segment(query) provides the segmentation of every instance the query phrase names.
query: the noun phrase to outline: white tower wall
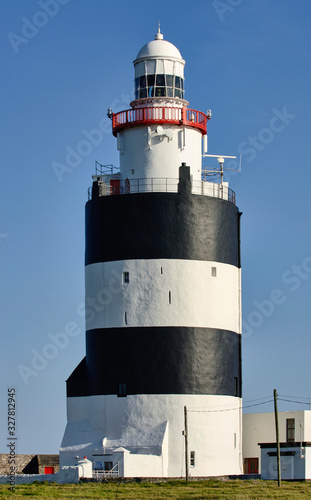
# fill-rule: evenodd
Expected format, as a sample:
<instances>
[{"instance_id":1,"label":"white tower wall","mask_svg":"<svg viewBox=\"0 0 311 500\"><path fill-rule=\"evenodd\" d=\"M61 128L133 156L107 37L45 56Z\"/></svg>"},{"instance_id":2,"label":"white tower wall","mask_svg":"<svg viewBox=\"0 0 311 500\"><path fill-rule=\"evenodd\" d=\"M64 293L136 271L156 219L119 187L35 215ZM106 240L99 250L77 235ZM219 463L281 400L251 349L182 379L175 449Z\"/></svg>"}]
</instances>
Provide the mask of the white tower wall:
<instances>
[{"instance_id":1,"label":"white tower wall","mask_svg":"<svg viewBox=\"0 0 311 500\"><path fill-rule=\"evenodd\" d=\"M148 127L137 127L130 129L126 129L118 134L118 147L120 150L120 175L122 180L128 178L130 181L138 179L172 179L176 182L178 178L179 166L183 163L189 164L192 177L194 181L201 181L202 157L202 133L198 130L177 126L152 125Z\"/></svg>"}]
</instances>

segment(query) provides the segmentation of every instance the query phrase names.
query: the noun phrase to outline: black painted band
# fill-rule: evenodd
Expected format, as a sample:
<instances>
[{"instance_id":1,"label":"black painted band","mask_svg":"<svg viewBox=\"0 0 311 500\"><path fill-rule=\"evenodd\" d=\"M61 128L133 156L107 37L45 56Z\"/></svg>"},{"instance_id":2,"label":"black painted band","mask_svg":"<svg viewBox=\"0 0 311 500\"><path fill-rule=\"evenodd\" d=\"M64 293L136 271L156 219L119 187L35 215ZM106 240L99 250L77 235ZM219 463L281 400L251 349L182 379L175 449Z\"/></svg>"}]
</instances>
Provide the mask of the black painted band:
<instances>
[{"instance_id":1,"label":"black painted band","mask_svg":"<svg viewBox=\"0 0 311 500\"><path fill-rule=\"evenodd\" d=\"M133 259L177 259L215 261L240 266L239 233L239 212L237 207L230 202L216 198L200 195L194 195L185 189L183 193L153 193L131 194L98 197L94 196L86 205L86 242L85 265L100 262Z\"/></svg>"},{"instance_id":2,"label":"black painted band","mask_svg":"<svg viewBox=\"0 0 311 500\"><path fill-rule=\"evenodd\" d=\"M175 327L126 327L89 330L86 334L86 357L67 380L67 397L94 395L118 394L120 384L126 384L126 394L196 394L241 396L241 376L240 335L230 331L207 328Z\"/></svg>"}]
</instances>

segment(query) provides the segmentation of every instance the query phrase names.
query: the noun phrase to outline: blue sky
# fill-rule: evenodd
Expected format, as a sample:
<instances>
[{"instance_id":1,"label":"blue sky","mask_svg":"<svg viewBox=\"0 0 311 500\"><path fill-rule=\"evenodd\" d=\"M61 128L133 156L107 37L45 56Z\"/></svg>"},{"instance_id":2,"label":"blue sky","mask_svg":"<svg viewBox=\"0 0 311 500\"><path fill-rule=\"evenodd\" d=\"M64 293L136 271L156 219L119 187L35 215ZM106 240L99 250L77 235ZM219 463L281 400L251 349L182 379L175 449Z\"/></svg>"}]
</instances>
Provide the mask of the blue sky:
<instances>
[{"instance_id":1,"label":"blue sky","mask_svg":"<svg viewBox=\"0 0 311 500\"><path fill-rule=\"evenodd\" d=\"M159 19L164 37L179 48L186 62L186 97L191 107L203 111L212 109L213 116L208 126L209 154L242 155L242 174L227 173L226 177L237 196L237 203L242 213L242 253L244 336L243 345L243 394L245 401L272 397L274 387L282 395L311 398L310 327L311 322L310 169L311 4L308 0L234 0L158 1L154 3L139 1L111 0L2 0L0 10L1 117L0 276L1 331L0 452L6 452L6 400L8 387L15 387L17 395L18 453L57 453L66 423L65 381L84 355L84 319L80 312L84 297L84 207L96 160L104 164L119 164L115 138L111 134L106 112L109 106L115 111L128 108L133 95L133 61L140 48L154 37ZM84 155L57 177L54 162L67 166L66 155L78 150ZM101 124L103 132L97 144L85 149L86 134ZM309 407L280 401L279 409L305 409ZM247 411L272 411L272 404L266 404ZM214 160L203 159L205 167Z\"/></svg>"}]
</instances>

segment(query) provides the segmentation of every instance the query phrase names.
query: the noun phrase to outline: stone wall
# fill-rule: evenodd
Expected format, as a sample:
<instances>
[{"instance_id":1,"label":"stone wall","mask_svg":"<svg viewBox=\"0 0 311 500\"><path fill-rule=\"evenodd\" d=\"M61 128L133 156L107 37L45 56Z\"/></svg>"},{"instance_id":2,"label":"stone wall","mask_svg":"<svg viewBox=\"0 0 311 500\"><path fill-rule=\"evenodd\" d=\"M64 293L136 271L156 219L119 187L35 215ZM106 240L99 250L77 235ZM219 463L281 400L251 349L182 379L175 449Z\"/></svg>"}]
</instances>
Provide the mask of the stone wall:
<instances>
[{"instance_id":1,"label":"stone wall","mask_svg":"<svg viewBox=\"0 0 311 500\"><path fill-rule=\"evenodd\" d=\"M17 454L15 455L15 459L16 473L18 474L22 474L23 470L36 455ZM0 454L0 474L9 474L10 472L10 465L8 461L10 456L9 454Z\"/></svg>"}]
</instances>

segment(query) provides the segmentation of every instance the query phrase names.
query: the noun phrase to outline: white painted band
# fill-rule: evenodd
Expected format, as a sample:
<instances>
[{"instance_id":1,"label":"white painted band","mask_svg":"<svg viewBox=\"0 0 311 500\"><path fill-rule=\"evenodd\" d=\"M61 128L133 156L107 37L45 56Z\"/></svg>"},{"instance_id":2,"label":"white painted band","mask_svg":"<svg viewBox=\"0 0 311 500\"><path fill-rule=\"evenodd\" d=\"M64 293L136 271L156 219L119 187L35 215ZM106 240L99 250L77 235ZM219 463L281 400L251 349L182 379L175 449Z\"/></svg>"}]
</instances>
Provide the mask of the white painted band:
<instances>
[{"instance_id":1,"label":"white painted band","mask_svg":"<svg viewBox=\"0 0 311 500\"><path fill-rule=\"evenodd\" d=\"M213 328L228 330L240 333L240 290L239 269L234 266L217 262L210 262L187 260L155 259L153 260L129 260L90 264L85 269L86 301L85 310L87 330L99 328L165 326L179 326Z\"/></svg>"}]
</instances>

